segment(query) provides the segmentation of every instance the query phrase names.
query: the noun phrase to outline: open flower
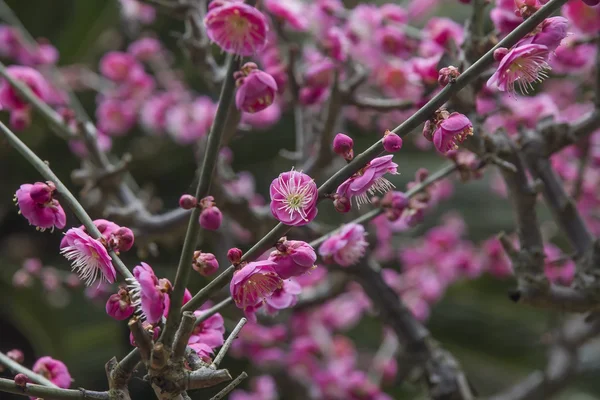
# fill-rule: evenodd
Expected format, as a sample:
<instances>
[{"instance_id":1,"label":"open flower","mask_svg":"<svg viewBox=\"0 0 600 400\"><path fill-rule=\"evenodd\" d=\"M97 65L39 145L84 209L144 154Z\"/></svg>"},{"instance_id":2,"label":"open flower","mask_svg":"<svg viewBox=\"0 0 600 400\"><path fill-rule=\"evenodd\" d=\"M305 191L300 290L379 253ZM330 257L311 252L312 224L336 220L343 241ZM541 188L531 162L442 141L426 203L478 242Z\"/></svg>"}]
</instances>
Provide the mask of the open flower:
<instances>
[{"instance_id":1,"label":"open flower","mask_svg":"<svg viewBox=\"0 0 600 400\"><path fill-rule=\"evenodd\" d=\"M443 153L445 153L451 150L456 150L458 147L457 143L461 143L469 136L473 134L473 127L471 122L465 115L454 112L446 118L439 121L433 135L433 142L437 150Z\"/></svg>"},{"instance_id":2,"label":"open flower","mask_svg":"<svg viewBox=\"0 0 600 400\"><path fill-rule=\"evenodd\" d=\"M284 240L277 245L277 249L271 253L268 259L275 263L274 269L282 279L288 279L292 277L301 275L314 268L316 260L316 254L313 248L307 243L302 241L288 240Z\"/></svg>"},{"instance_id":3,"label":"open flower","mask_svg":"<svg viewBox=\"0 0 600 400\"><path fill-rule=\"evenodd\" d=\"M393 155L387 155L381 157L375 158L359 171L340 185L335 193L339 196L350 199L355 197L357 205L365 204L369 202L369 197L377 193L385 193L396 186L383 177L386 173L397 174L397 169L398 165L392 162Z\"/></svg>"},{"instance_id":4,"label":"open flower","mask_svg":"<svg viewBox=\"0 0 600 400\"><path fill-rule=\"evenodd\" d=\"M165 279L158 280L151 266L142 262L141 265L135 267L133 271L134 279L128 279L133 305L141 310L144 316L149 323L154 324L160 321L165 311L168 307L169 298L168 293L171 288L170 282Z\"/></svg>"},{"instance_id":5,"label":"open flower","mask_svg":"<svg viewBox=\"0 0 600 400\"><path fill-rule=\"evenodd\" d=\"M546 46L539 44L526 44L514 48L503 55L497 70L490 78L486 85L491 88L496 88L501 91L505 91L511 94L516 94L515 84L523 94L533 89L532 83L536 82L540 82L547 78L546 71L551 68L548 64L549 50ZM494 55L502 54L497 49Z\"/></svg>"},{"instance_id":6,"label":"open flower","mask_svg":"<svg viewBox=\"0 0 600 400\"><path fill-rule=\"evenodd\" d=\"M237 307L242 309L248 313L254 312L256 308L262 304L263 300L271 296L274 291L282 287L283 282L281 278L275 270L275 263L268 260L247 263L243 268L235 272L230 284L230 292Z\"/></svg>"},{"instance_id":7,"label":"open flower","mask_svg":"<svg viewBox=\"0 0 600 400\"><path fill-rule=\"evenodd\" d=\"M72 270L77 273L82 281L88 286L99 278L105 280L109 283L113 283L116 278L116 272L109 254L106 248L100 241L95 239L90 236L80 228L71 228L66 232L62 242L60 251L68 260L72 262Z\"/></svg>"},{"instance_id":8,"label":"open flower","mask_svg":"<svg viewBox=\"0 0 600 400\"><path fill-rule=\"evenodd\" d=\"M265 300L267 311L271 314L275 314L280 310L292 307L296 304L298 297L302 290L300 284L293 280L284 280L281 288L274 291L272 295Z\"/></svg>"},{"instance_id":9,"label":"open flower","mask_svg":"<svg viewBox=\"0 0 600 400\"><path fill-rule=\"evenodd\" d=\"M236 98L236 107L240 110L249 113L255 113L263 110L273 104L278 87L274 77L263 71L257 69L252 63L249 63L241 69L245 72L241 73L236 82L237 87Z\"/></svg>"},{"instance_id":10,"label":"open flower","mask_svg":"<svg viewBox=\"0 0 600 400\"><path fill-rule=\"evenodd\" d=\"M15 200L20 210L19 212L27 219L30 224L35 226L41 230L58 228L59 229L65 228L66 222L66 216L64 210L57 200L52 198L55 191L55 185L51 182L46 183L40 182L33 184L24 184L16 191Z\"/></svg>"},{"instance_id":11,"label":"open flower","mask_svg":"<svg viewBox=\"0 0 600 400\"><path fill-rule=\"evenodd\" d=\"M70 374L65 364L60 361L47 356L38 359L32 367L32 371L44 377L52 382L60 388L66 388L70 387L72 379Z\"/></svg>"},{"instance_id":12,"label":"open flower","mask_svg":"<svg viewBox=\"0 0 600 400\"><path fill-rule=\"evenodd\" d=\"M216 313L195 327L189 339L188 344L202 343L208 345L212 349L219 347L224 343L224 338L223 336L225 332L224 321L223 317L218 313ZM203 315L204 311L200 310L193 312L197 318Z\"/></svg>"},{"instance_id":13,"label":"open flower","mask_svg":"<svg viewBox=\"0 0 600 400\"><path fill-rule=\"evenodd\" d=\"M295 30L302 31L306 30L309 24L306 7L302 1L296 0L264 0L264 6L268 12L284 21Z\"/></svg>"},{"instance_id":14,"label":"open flower","mask_svg":"<svg viewBox=\"0 0 600 400\"><path fill-rule=\"evenodd\" d=\"M332 261L341 266L349 266L354 264L363 257L368 246L365 236L366 234L363 226L355 223L351 223L343 226L340 231L334 234L322 243L319 249L319 254L327 261Z\"/></svg>"},{"instance_id":15,"label":"open flower","mask_svg":"<svg viewBox=\"0 0 600 400\"><path fill-rule=\"evenodd\" d=\"M279 177L273 180L270 186L270 193L271 201L270 206L273 216L282 223L293 226L302 226L307 224L315 218L317 214L317 206L318 194L317 187L314 181L310 176L298 171L293 170L279 175Z\"/></svg>"},{"instance_id":16,"label":"open flower","mask_svg":"<svg viewBox=\"0 0 600 400\"><path fill-rule=\"evenodd\" d=\"M263 49L267 42L268 24L265 16L258 10L254 7L240 2L233 2L212 8L206 15L204 22L208 37L226 52L242 56L250 56Z\"/></svg>"}]
</instances>

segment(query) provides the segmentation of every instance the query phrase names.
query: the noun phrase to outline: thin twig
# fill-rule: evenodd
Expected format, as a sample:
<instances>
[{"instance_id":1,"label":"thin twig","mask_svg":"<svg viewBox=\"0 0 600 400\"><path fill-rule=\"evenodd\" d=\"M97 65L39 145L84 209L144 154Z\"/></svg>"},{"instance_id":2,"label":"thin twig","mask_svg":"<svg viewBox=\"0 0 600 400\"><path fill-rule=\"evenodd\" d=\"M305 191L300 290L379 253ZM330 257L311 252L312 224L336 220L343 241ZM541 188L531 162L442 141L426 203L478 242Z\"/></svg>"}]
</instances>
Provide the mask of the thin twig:
<instances>
[{"instance_id":1,"label":"thin twig","mask_svg":"<svg viewBox=\"0 0 600 400\"><path fill-rule=\"evenodd\" d=\"M245 324L246 324L247 320L246 318L242 318L235 327L230 334L226 340L218 353L214 359L212 365L211 363L211 368L216 369L225 356L231 345Z\"/></svg>"},{"instance_id":2,"label":"thin twig","mask_svg":"<svg viewBox=\"0 0 600 400\"><path fill-rule=\"evenodd\" d=\"M248 377L247 372L243 372L237 377L228 385L218 393L209 400L219 400L224 399L226 395L236 388L242 381Z\"/></svg>"},{"instance_id":3,"label":"thin twig","mask_svg":"<svg viewBox=\"0 0 600 400\"><path fill-rule=\"evenodd\" d=\"M0 364L5 366L12 371L16 373L20 373L25 375L31 380L42 385L53 387L57 387L53 382L38 374L20 364L13 360L2 352L0 352Z\"/></svg>"},{"instance_id":4,"label":"thin twig","mask_svg":"<svg viewBox=\"0 0 600 400\"><path fill-rule=\"evenodd\" d=\"M0 378L0 392L6 392L24 396L28 396L38 398L44 398L58 400L83 399L107 400L110 398L108 392L89 391L84 389L63 389L55 387L51 387L35 384L28 384L24 387L19 386L12 380Z\"/></svg>"},{"instance_id":5,"label":"thin twig","mask_svg":"<svg viewBox=\"0 0 600 400\"><path fill-rule=\"evenodd\" d=\"M178 330L176 333L173 344L173 351L172 358L175 360L184 356L186 347L188 343L190 336L194 329L196 320L192 312L183 312L182 319Z\"/></svg>"}]
</instances>

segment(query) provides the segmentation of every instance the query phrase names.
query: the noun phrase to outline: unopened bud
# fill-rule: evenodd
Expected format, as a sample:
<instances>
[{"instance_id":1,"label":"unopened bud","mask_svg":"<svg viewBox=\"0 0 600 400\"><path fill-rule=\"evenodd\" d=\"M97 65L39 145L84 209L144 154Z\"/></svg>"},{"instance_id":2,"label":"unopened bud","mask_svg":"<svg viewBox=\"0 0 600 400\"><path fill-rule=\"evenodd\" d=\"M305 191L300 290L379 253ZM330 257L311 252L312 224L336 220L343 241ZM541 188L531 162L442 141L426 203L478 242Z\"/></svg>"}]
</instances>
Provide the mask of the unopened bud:
<instances>
[{"instance_id":1,"label":"unopened bud","mask_svg":"<svg viewBox=\"0 0 600 400\"><path fill-rule=\"evenodd\" d=\"M402 138L396 134L387 130L384 135L383 144L385 151L392 153L399 151L402 147L403 143Z\"/></svg>"},{"instance_id":2,"label":"unopened bud","mask_svg":"<svg viewBox=\"0 0 600 400\"><path fill-rule=\"evenodd\" d=\"M218 270L219 266L218 262L214 254L210 253L204 253L197 250L194 254L194 261L192 265L193 269L199 273L204 276L208 276L214 274Z\"/></svg>"},{"instance_id":3,"label":"unopened bud","mask_svg":"<svg viewBox=\"0 0 600 400\"><path fill-rule=\"evenodd\" d=\"M193 196L189 194L185 194L180 197L179 202L179 206L183 209L188 210L192 209L196 207L198 202L196 198Z\"/></svg>"},{"instance_id":4,"label":"unopened bud","mask_svg":"<svg viewBox=\"0 0 600 400\"><path fill-rule=\"evenodd\" d=\"M199 222L202 228L209 230L216 230L220 227L223 217L221 211L217 207L213 206L204 209L201 213L199 218Z\"/></svg>"},{"instance_id":5,"label":"unopened bud","mask_svg":"<svg viewBox=\"0 0 600 400\"><path fill-rule=\"evenodd\" d=\"M20 387L23 388L25 388L27 383L28 383L28 379L26 375L21 373L15 375L14 380L15 384Z\"/></svg>"},{"instance_id":6,"label":"unopened bud","mask_svg":"<svg viewBox=\"0 0 600 400\"><path fill-rule=\"evenodd\" d=\"M455 67L453 66L449 66L443 68L439 70L438 78L438 82L442 88L443 87L444 87L455 80L460 74L459 70Z\"/></svg>"},{"instance_id":7,"label":"unopened bud","mask_svg":"<svg viewBox=\"0 0 600 400\"><path fill-rule=\"evenodd\" d=\"M227 257L231 264L235 265L240 264L243 253L241 249L237 248L230 248L227 253Z\"/></svg>"},{"instance_id":8,"label":"unopened bud","mask_svg":"<svg viewBox=\"0 0 600 400\"><path fill-rule=\"evenodd\" d=\"M14 361L20 364L22 364L24 360L24 355L22 351L18 349L12 349L6 353L7 356Z\"/></svg>"},{"instance_id":9,"label":"unopened bud","mask_svg":"<svg viewBox=\"0 0 600 400\"><path fill-rule=\"evenodd\" d=\"M346 213L350 211L351 207L351 203L349 199L345 197L339 197L335 199L333 203L336 210L337 211L341 213Z\"/></svg>"},{"instance_id":10,"label":"unopened bud","mask_svg":"<svg viewBox=\"0 0 600 400\"><path fill-rule=\"evenodd\" d=\"M342 133L338 133L335 137L333 141L333 151L337 154L343 157L348 161L353 160L353 140L348 136Z\"/></svg>"}]
</instances>

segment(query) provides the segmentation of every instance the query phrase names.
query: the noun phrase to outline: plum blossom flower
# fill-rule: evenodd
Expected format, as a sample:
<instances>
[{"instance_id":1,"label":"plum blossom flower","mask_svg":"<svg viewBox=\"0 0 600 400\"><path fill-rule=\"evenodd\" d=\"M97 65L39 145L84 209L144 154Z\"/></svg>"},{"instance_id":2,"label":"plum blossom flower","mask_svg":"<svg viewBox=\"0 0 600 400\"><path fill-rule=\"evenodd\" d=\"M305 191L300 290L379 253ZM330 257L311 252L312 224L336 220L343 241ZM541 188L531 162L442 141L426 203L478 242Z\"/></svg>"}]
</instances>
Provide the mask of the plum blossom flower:
<instances>
[{"instance_id":1,"label":"plum blossom flower","mask_svg":"<svg viewBox=\"0 0 600 400\"><path fill-rule=\"evenodd\" d=\"M274 269L282 279L288 279L292 277L301 275L314 268L315 268L316 254L313 248L307 243L302 241L288 240L284 239L277 244L277 249L270 254L268 259L275 263Z\"/></svg>"},{"instance_id":2,"label":"plum blossom flower","mask_svg":"<svg viewBox=\"0 0 600 400\"><path fill-rule=\"evenodd\" d=\"M109 283L113 283L116 278L116 272L109 254L106 248L100 241L93 238L80 228L71 228L66 232L62 242L60 251L63 256L72 262L72 270L77 273L82 281L88 286L99 278L105 280Z\"/></svg>"},{"instance_id":3,"label":"plum blossom flower","mask_svg":"<svg viewBox=\"0 0 600 400\"><path fill-rule=\"evenodd\" d=\"M500 49L496 50L495 54L498 58L498 53L502 57L497 70L489 79L487 83L488 87L497 89L501 91L505 91L512 95L516 94L515 84L523 94L533 89L532 83L536 82L540 82L547 78L546 71L551 68L548 64L549 50L546 46L539 44L526 44L514 48L505 54L499 53Z\"/></svg>"},{"instance_id":4,"label":"plum blossom flower","mask_svg":"<svg viewBox=\"0 0 600 400\"><path fill-rule=\"evenodd\" d=\"M220 6L214 7L207 13L204 22L208 37L226 52L241 56L250 56L261 50L265 47L267 40L267 35L269 28L266 17L258 10L254 7L240 2L231 2Z\"/></svg>"},{"instance_id":5,"label":"plum blossom flower","mask_svg":"<svg viewBox=\"0 0 600 400\"><path fill-rule=\"evenodd\" d=\"M230 284L230 292L237 307L242 309L248 313L252 313L262 304L263 300L269 297L278 289L282 287L283 282L281 278L275 270L276 264L269 260L250 262L239 270L235 272Z\"/></svg>"},{"instance_id":6,"label":"plum blossom flower","mask_svg":"<svg viewBox=\"0 0 600 400\"><path fill-rule=\"evenodd\" d=\"M32 371L44 377L52 382L57 386L64 389L70 387L72 379L70 374L66 366L63 362L52 358L48 356L45 356L38 359L34 364L32 368Z\"/></svg>"},{"instance_id":7,"label":"plum blossom flower","mask_svg":"<svg viewBox=\"0 0 600 400\"><path fill-rule=\"evenodd\" d=\"M42 231L49 229L53 230L55 227L61 229L65 227L66 223L66 215L62 207L57 200L52 197L56 189L52 182L42 183L44 182L37 182L34 184L22 184L15 194L15 201L19 207L19 213L23 215L31 225Z\"/></svg>"},{"instance_id":8,"label":"plum blossom flower","mask_svg":"<svg viewBox=\"0 0 600 400\"><path fill-rule=\"evenodd\" d=\"M473 129L472 124L466 116L462 114L454 112L447 117L439 122L433 134L433 142L437 150L443 153L445 153L451 150L456 150L458 147L457 143L461 143L469 136L473 134Z\"/></svg>"},{"instance_id":9,"label":"plum blossom flower","mask_svg":"<svg viewBox=\"0 0 600 400\"><path fill-rule=\"evenodd\" d=\"M354 264L363 257L368 246L368 244L365 238L366 232L361 224L350 223L343 226L340 231L335 233L322 243L319 249L319 254L327 261L332 261L341 266L349 266Z\"/></svg>"},{"instance_id":10,"label":"plum blossom flower","mask_svg":"<svg viewBox=\"0 0 600 400\"><path fill-rule=\"evenodd\" d=\"M26 128L30 122L30 105L19 96L14 88L3 78L0 83L0 108L7 109L10 113L10 121L12 128L20 130ZM6 68L6 73L16 80L26 85L34 95L44 102L51 100L51 90L45 78L36 70L32 68L23 66L10 66Z\"/></svg>"},{"instance_id":11,"label":"plum blossom flower","mask_svg":"<svg viewBox=\"0 0 600 400\"><path fill-rule=\"evenodd\" d=\"M278 178L273 180L270 186L270 196L271 200L270 207L272 213L275 218L286 225L295 226L302 226L307 224L315 218L317 214L317 206L318 194L317 187L314 181L310 176L298 171L292 170L292 171L281 173Z\"/></svg>"},{"instance_id":12,"label":"plum blossom flower","mask_svg":"<svg viewBox=\"0 0 600 400\"><path fill-rule=\"evenodd\" d=\"M99 66L100 73L104 76L114 81L121 82L127 80L134 72L143 68L132 55L124 52L112 51L105 54L100 61Z\"/></svg>"},{"instance_id":13,"label":"plum blossom flower","mask_svg":"<svg viewBox=\"0 0 600 400\"><path fill-rule=\"evenodd\" d=\"M236 107L240 110L249 113L253 113L261 111L273 104L278 87L277 83L273 77L268 73L257 69L256 63L246 63L235 75L237 88L236 97Z\"/></svg>"},{"instance_id":14,"label":"plum blossom flower","mask_svg":"<svg viewBox=\"0 0 600 400\"><path fill-rule=\"evenodd\" d=\"M303 31L307 29L309 22L306 15L305 6L302 1L296 0L265 0L264 5L267 11L273 15L285 21L292 28L299 31Z\"/></svg>"},{"instance_id":15,"label":"plum blossom flower","mask_svg":"<svg viewBox=\"0 0 600 400\"><path fill-rule=\"evenodd\" d=\"M193 344L202 343L208 345L212 349L216 348L222 345L224 341L224 332L225 334L224 320L220 313L216 313L205 320L196 326L193 331L187 344ZM194 311L194 313L197 318L202 316L205 312L201 310Z\"/></svg>"},{"instance_id":16,"label":"plum blossom flower","mask_svg":"<svg viewBox=\"0 0 600 400\"><path fill-rule=\"evenodd\" d=\"M128 278L132 303L135 307L140 309L148 322L152 324L157 323L162 317L165 311L168 307L169 295L171 285L169 281L165 279L158 280L151 266L143 262L133 270L134 278Z\"/></svg>"},{"instance_id":17,"label":"plum blossom flower","mask_svg":"<svg viewBox=\"0 0 600 400\"><path fill-rule=\"evenodd\" d=\"M108 315L113 318L117 320L124 320L128 318L132 315L135 310L131 303L129 292L124 288L120 288L118 293L111 295L108 300L105 308Z\"/></svg>"},{"instance_id":18,"label":"plum blossom flower","mask_svg":"<svg viewBox=\"0 0 600 400\"><path fill-rule=\"evenodd\" d=\"M339 196L350 199L354 197L358 206L369 202L369 197L377 193L385 193L395 187L392 183L383 177L386 173L397 174L397 169L398 165L392 161L393 155L388 155L375 158L359 171L340 185L335 193Z\"/></svg>"},{"instance_id":19,"label":"plum blossom flower","mask_svg":"<svg viewBox=\"0 0 600 400\"><path fill-rule=\"evenodd\" d=\"M274 291L274 293L269 297L265 299L266 307L268 313L273 314L277 313L280 310L292 307L296 304L298 297L302 290L300 284L293 280L290 279L284 280L281 288Z\"/></svg>"}]
</instances>

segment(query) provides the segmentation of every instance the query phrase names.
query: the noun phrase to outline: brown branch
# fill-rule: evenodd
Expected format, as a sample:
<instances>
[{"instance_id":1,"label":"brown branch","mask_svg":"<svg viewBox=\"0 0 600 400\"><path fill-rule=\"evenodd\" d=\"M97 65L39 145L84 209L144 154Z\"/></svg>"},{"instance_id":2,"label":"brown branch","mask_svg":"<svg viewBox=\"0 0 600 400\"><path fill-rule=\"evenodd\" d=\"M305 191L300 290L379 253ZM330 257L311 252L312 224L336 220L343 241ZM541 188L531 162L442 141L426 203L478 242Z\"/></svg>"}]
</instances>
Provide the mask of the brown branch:
<instances>
[{"instance_id":1,"label":"brown branch","mask_svg":"<svg viewBox=\"0 0 600 400\"><path fill-rule=\"evenodd\" d=\"M172 356L171 356L173 360L177 360L184 357L186 348L191 334L193 331L196 324L196 319L193 312L187 311L182 313L182 319L174 338L172 347L173 349Z\"/></svg>"},{"instance_id":2,"label":"brown branch","mask_svg":"<svg viewBox=\"0 0 600 400\"><path fill-rule=\"evenodd\" d=\"M141 356L143 360L149 360L151 352L152 346L152 340L149 334L143 327L141 322L138 318L134 317L129 321L128 325L131 332L135 341L137 349L140 351Z\"/></svg>"}]
</instances>

